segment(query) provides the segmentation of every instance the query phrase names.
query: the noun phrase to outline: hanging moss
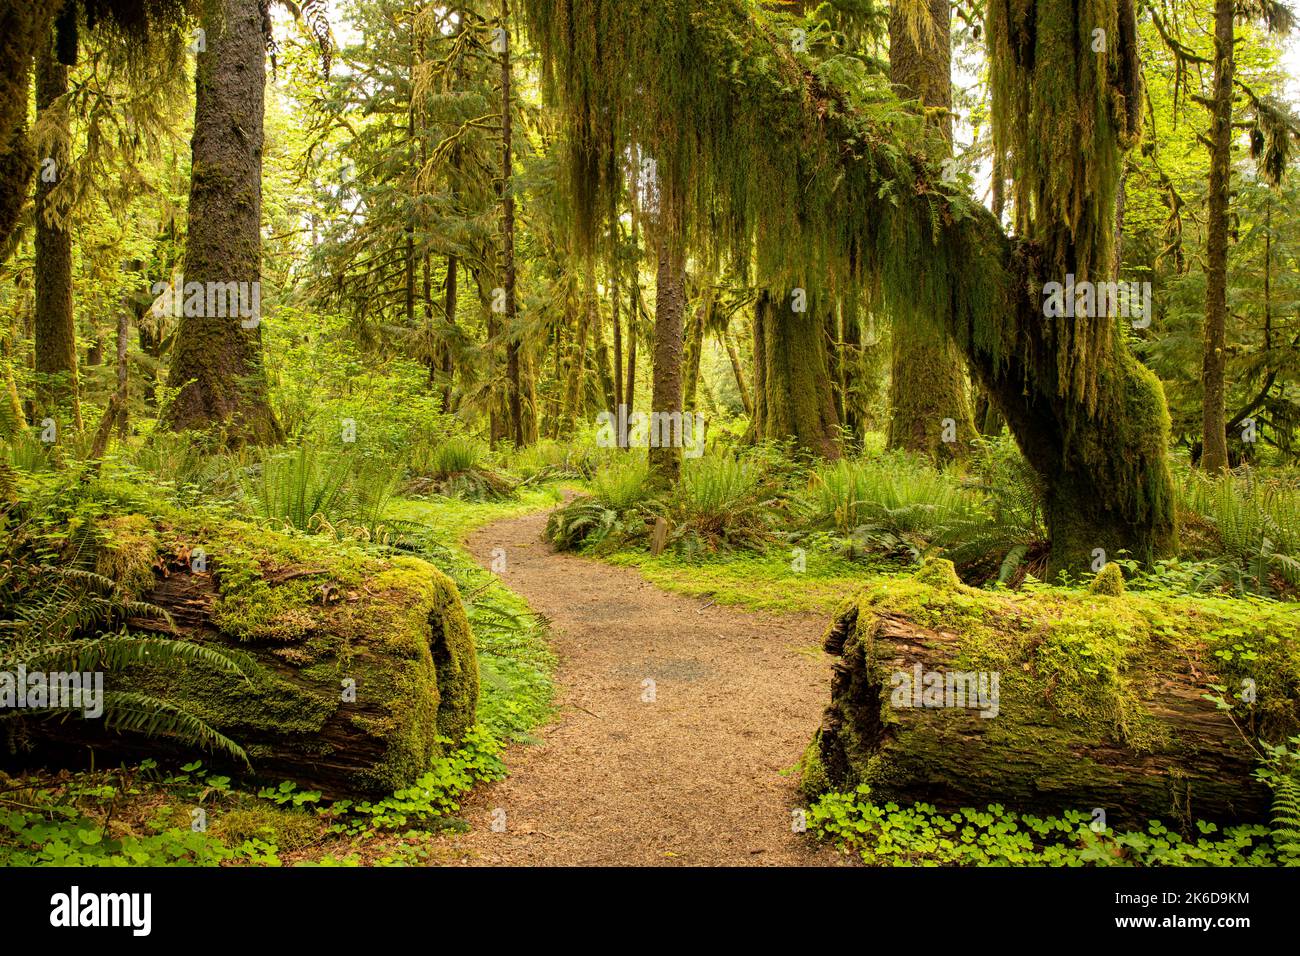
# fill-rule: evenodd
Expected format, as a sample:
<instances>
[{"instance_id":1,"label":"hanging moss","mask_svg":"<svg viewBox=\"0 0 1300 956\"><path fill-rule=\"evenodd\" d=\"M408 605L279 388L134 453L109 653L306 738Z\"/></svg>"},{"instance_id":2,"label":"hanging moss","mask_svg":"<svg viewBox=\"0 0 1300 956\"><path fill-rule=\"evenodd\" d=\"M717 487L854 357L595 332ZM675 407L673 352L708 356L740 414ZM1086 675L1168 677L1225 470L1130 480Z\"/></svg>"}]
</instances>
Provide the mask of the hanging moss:
<instances>
[{"instance_id":1,"label":"hanging moss","mask_svg":"<svg viewBox=\"0 0 1300 956\"><path fill-rule=\"evenodd\" d=\"M1135 138L1137 89L1131 7L1116 0L995 0L988 16L997 98L995 124L1003 165L1014 179L1021 238L1011 241L987 209L943 183L939 161L946 148L916 114L866 77L851 91L838 88L791 50L777 21L738 0L524 0L529 28L542 53L545 90L564 114L575 217L581 243L592 247L598 210L613 209L612 193L630 184L647 191L642 159L653 159L659 216L650 224L705 260L728 256L766 288L787 289L806 282L835 295L861 293L863 306L891 315L908 336L954 340L1048 487L1054 566L1085 566L1095 548L1149 556L1167 552L1176 540L1167 455L1167 418L1158 384L1126 352L1113 317L1051 319L1043 314L1043 282L1110 278L1115 189L1121 151ZM1106 52L1092 52L1091 30L1106 30Z\"/></svg>"}]
</instances>

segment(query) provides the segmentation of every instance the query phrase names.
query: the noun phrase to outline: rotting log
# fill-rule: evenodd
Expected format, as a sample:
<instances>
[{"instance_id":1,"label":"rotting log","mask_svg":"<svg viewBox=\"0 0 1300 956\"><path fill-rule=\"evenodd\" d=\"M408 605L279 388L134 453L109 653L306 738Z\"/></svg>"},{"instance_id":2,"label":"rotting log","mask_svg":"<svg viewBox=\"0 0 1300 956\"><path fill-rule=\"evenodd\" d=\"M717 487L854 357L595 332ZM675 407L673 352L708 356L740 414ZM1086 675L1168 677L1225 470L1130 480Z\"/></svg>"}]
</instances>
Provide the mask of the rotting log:
<instances>
[{"instance_id":1,"label":"rotting log","mask_svg":"<svg viewBox=\"0 0 1300 956\"><path fill-rule=\"evenodd\" d=\"M136 514L108 519L97 570L114 578L128 595L165 609L172 619L131 618L132 631L196 642L224 652L239 662L247 680L185 662L137 665L105 676L105 689L149 694L185 708L243 747L250 757L254 778L270 782L291 781L329 796L383 794L411 784L474 725L479 684L474 642L455 584L435 567L414 557L379 558L354 544L321 537L285 534L236 521L154 521ZM51 718L30 727L31 757L40 762L112 764L122 760L195 753L167 740L106 732L92 720ZM242 769L224 758L203 753L203 762L236 772Z\"/></svg>"},{"instance_id":2,"label":"rotting log","mask_svg":"<svg viewBox=\"0 0 1300 956\"><path fill-rule=\"evenodd\" d=\"M826 632L825 649L836 656L829 708L804 761L804 791L810 795L867 784L874 802L929 803L944 809L1001 804L1013 810L1051 815L1102 808L1110 825L1144 824L1148 819L1264 822L1269 816L1269 791L1255 779L1256 756L1248 738L1282 739L1300 724L1300 617L1280 607L1247 634L1212 601L1056 590L1017 595L982 591L959 584L949 562L935 560L916 575L869 588L841 609ZM949 685L996 692L992 697L948 695ZM1235 643L1248 649L1227 659L1216 652ZM1231 715L1209 698L1231 699ZM974 674L975 684L951 677ZM922 690L912 692L919 669Z\"/></svg>"}]
</instances>

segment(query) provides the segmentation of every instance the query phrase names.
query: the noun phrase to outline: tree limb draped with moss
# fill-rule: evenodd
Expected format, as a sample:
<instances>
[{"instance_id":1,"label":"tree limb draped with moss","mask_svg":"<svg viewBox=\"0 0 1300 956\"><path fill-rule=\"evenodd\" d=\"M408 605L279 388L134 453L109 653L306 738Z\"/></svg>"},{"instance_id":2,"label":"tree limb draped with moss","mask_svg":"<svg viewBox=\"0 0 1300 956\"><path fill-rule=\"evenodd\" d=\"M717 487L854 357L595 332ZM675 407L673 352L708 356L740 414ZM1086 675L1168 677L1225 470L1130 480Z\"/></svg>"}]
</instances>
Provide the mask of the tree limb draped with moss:
<instances>
[{"instance_id":1,"label":"tree limb draped with moss","mask_svg":"<svg viewBox=\"0 0 1300 956\"><path fill-rule=\"evenodd\" d=\"M848 84L831 69L799 58L770 19L741 0L641 2L637 0L526 0L523 9L543 60L545 90L567 120L566 158L578 232L589 247L611 191L621 188L622 152L633 145L655 158L663 213L658 227L703 257L726 255L753 266L761 283L787 288L803 275L824 276L830 288L857 287L871 304L896 317L902 334L948 336L957 343L1047 485L1054 568L1085 566L1099 548L1110 556L1124 549L1144 558L1169 552L1175 543L1174 505L1166 451L1168 420L1161 384L1126 350L1114 316L1083 318L1044 316L1042 282L1109 278L1119 158L1135 137L1140 100L1131 5L1114 1L1080 8L1063 0L1000 0L989 7L996 143L1013 178L1019 236L1010 239L987 210L942 182L938 168L939 144L923 135L920 119L863 76ZM1100 53L1075 38L1090 36L1103 29L1110 41Z\"/></svg>"}]
</instances>

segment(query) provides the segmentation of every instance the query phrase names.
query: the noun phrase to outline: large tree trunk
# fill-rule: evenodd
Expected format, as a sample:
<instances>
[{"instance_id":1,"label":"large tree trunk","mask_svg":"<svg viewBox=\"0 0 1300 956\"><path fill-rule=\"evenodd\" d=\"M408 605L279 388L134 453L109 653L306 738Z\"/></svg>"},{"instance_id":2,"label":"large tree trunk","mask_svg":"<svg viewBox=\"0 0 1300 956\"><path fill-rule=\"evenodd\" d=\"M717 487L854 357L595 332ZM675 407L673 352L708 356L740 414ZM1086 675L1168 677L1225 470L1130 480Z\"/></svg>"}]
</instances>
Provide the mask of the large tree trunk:
<instances>
[{"instance_id":1,"label":"large tree trunk","mask_svg":"<svg viewBox=\"0 0 1300 956\"><path fill-rule=\"evenodd\" d=\"M24 0L0 4L0 75L0 250L9 249L9 240L17 224L28 194L27 189L35 164L35 157L26 131L33 57L49 45L52 19L64 0Z\"/></svg>"},{"instance_id":2,"label":"large tree trunk","mask_svg":"<svg viewBox=\"0 0 1300 956\"><path fill-rule=\"evenodd\" d=\"M755 436L761 440L794 440L796 446L819 457L835 459L841 455L838 439L838 421L827 363L822 322L818 310L824 305L817 296L809 296L804 311L795 311L793 299L779 300L766 290L759 292L754 315L755 375L753 423Z\"/></svg>"},{"instance_id":3,"label":"large tree trunk","mask_svg":"<svg viewBox=\"0 0 1300 956\"><path fill-rule=\"evenodd\" d=\"M510 19L509 0L502 0L501 12L502 26L501 82L502 86L502 174L503 228L502 259L505 299L508 399L510 438L518 449L526 444L527 430L525 426L519 335L517 324L515 244L515 205L512 182L512 71L510 55L509 24Z\"/></svg>"},{"instance_id":4,"label":"large tree trunk","mask_svg":"<svg viewBox=\"0 0 1300 956\"><path fill-rule=\"evenodd\" d=\"M212 291L238 282L244 310L227 315L210 314L205 302L202 315L185 315L180 321L169 374L169 386L180 389L169 411L169 425L175 430L222 426L230 442L270 443L284 437L269 405L261 348L260 307L261 184L264 104L264 42L258 0L214 0L205 19L206 48L198 54L188 233L184 280Z\"/></svg>"},{"instance_id":5,"label":"large tree trunk","mask_svg":"<svg viewBox=\"0 0 1300 956\"><path fill-rule=\"evenodd\" d=\"M889 446L921 453L935 460L965 457L975 432L967 391L965 364L959 350L946 335L936 333L932 339L914 329L896 328L892 339ZM952 138L950 60L950 0L927 0L934 29L914 38L907 25L905 8L900 4L890 5L889 30L891 80L901 98L918 100L926 108L941 108L946 112L932 121L950 144Z\"/></svg>"},{"instance_id":6,"label":"large tree trunk","mask_svg":"<svg viewBox=\"0 0 1300 956\"><path fill-rule=\"evenodd\" d=\"M873 801L928 802L945 809L999 804L1046 815L1103 808L1109 825L1142 825L1149 819L1256 821L1267 820L1269 793L1254 777L1255 756L1232 721L1210 701L1216 682L1239 686L1238 675L1222 672L1210 643L1183 645L1161 636L1166 625L1160 609L1129 605L1126 598L1084 594L1058 606L1037 605L1034 598L998 596L959 585L949 562L935 562L895 594L873 589L836 617L825 638L825 649L836 656L830 707L804 767L808 792L870 785ZM976 676L977 697L924 696L925 687L943 688L959 674ZM1287 733L1295 718L1294 700L1284 725L1246 729L1274 735Z\"/></svg>"},{"instance_id":7,"label":"large tree trunk","mask_svg":"<svg viewBox=\"0 0 1300 956\"><path fill-rule=\"evenodd\" d=\"M685 291L685 262L681 249L662 238L659 243L656 293L651 414L667 415L680 414L683 408L683 370ZM675 483L680 475L682 456L681 444L686 438L684 422L677 441L662 441L656 448L655 439L661 435L660 430L653 427L649 459L654 476L662 482Z\"/></svg>"},{"instance_id":8,"label":"large tree trunk","mask_svg":"<svg viewBox=\"0 0 1300 956\"><path fill-rule=\"evenodd\" d=\"M1235 7L1233 0L1215 0L1215 27L1214 102L1212 119L1206 245L1206 312L1202 374L1203 406L1201 467L1208 472L1218 472L1229 468L1225 416L1225 390L1227 298L1228 214L1230 196L1234 53L1233 42Z\"/></svg>"},{"instance_id":9,"label":"large tree trunk","mask_svg":"<svg viewBox=\"0 0 1300 956\"><path fill-rule=\"evenodd\" d=\"M74 428L81 429L76 341L72 294L72 238L67 221L69 196L60 186L68 173L69 154L68 145L69 129L66 109L60 106L57 115L51 115L56 101L68 92L68 68L57 61L51 35L47 33L36 57L36 105L39 116L53 120L54 131L49 155L41 158L36 187L35 210L35 310L34 319L36 371L40 377L39 402L41 413L57 417L60 410L70 413Z\"/></svg>"}]
</instances>

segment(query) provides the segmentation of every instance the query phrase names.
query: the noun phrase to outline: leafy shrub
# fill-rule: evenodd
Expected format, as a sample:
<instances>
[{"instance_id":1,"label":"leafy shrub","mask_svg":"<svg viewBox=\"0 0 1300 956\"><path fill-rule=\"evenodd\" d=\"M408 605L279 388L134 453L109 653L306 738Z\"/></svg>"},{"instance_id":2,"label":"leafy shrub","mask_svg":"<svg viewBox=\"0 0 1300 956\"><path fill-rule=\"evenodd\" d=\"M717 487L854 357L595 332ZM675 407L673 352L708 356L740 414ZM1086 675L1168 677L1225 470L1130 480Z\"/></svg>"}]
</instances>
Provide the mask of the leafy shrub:
<instances>
[{"instance_id":1,"label":"leafy shrub","mask_svg":"<svg viewBox=\"0 0 1300 956\"><path fill-rule=\"evenodd\" d=\"M619 455L601 467L592 475L591 482L593 497L612 511L621 513L645 501L650 491L650 467L646 456L633 452Z\"/></svg>"},{"instance_id":2,"label":"leafy shrub","mask_svg":"<svg viewBox=\"0 0 1300 956\"><path fill-rule=\"evenodd\" d=\"M664 495L662 500L674 523L674 540L690 542L688 546L724 544L757 546L768 538L769 512L763 470L755 461L722 452L685 460L679 484Z\"/></svg>"},{"instance_id":3,"label":"leafy shrub","mask_svg":"<svg viewBox=\"0 0 1300 956\"><path fill-rule=\"evenodd\" d=\"M1211 561L1198 583L1199 588L1227 587L1238 592L1252 592L1270 595L1282 590L1300 588L1300 489L1289 483L1262 480L1249 473L1242 477L1231 475L1216 477L1187 472L1179 476L1178 490L1181 509L1205 521L1213 532L1215 554L1204 555Z\"/></svg>"},{"instance_id":4,"label":"leafy shrub","mask_svg":"<svg viewBox=\"0 0 1300 956\"><path fill-rule=\"evenodd\" d=\"M396 489L396 478L386 463L354 455L321 451L310 445L303 445L291 452L263 453L260 462L245 471L242 488L256 516L308 533L327 533L335 537L356 537L368 540L389 540L403 530L397 523L385 521L384 513Z\"/></svg>"},{"instance_id":5,"label":"leafy shrub","mask_svg":"<svg viewBox=\"0 0 1300 956\"><path fill-rule=\"evenodd\" d=\"M430 449L426 460L417 466L420 472L436 478L445 478L458 473L472 470L479 467L485 457L486 449L481 441L466 435L453 435Z\"/></svg>"},{"instance_id":6,"label":"leafy shrub","mask_svg":"<svg viewBox=\"0 0 1300 956\"><path fill-rule=\"evenodd\" d=\"M1293 858L1278 849L1268 826L1248 825L1221 828L1207 821L1196 821L1197 837L1187 839L1152 820L1146 830L1116 832L1108 828L1094 829L1090 814L1070 809L1057 818L1018 814L1001 806L945 812L922 802L906 808L894 803L879 805L870 802L870 788L864 785L852 793L828 793L809 809L809 830L822 839L831 840L869 864L902 866L921 864L1028 866L1179 866L1291 865Z\"/></svg>"}]
</instances>

